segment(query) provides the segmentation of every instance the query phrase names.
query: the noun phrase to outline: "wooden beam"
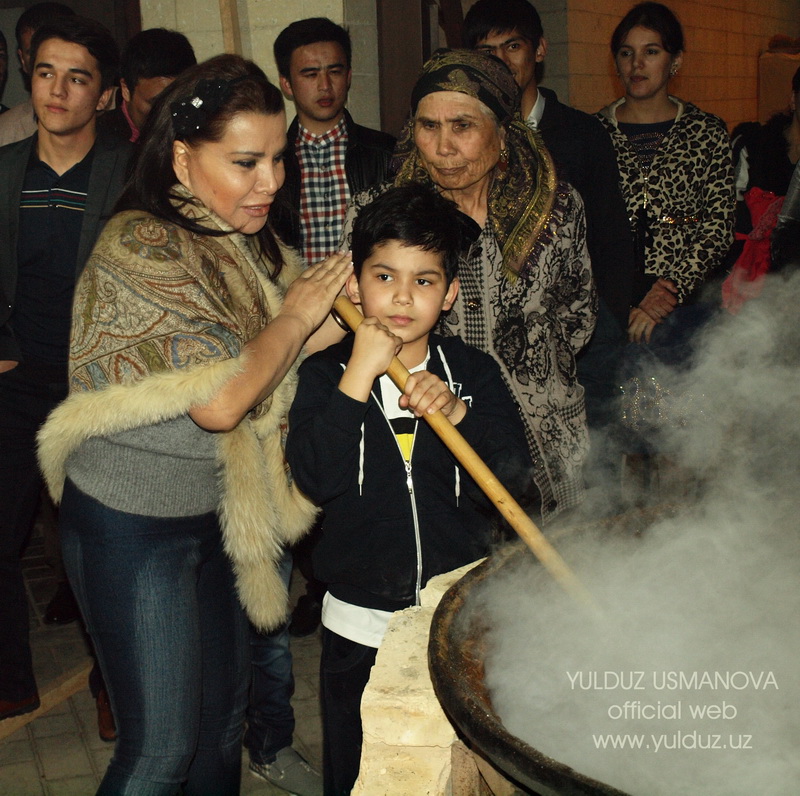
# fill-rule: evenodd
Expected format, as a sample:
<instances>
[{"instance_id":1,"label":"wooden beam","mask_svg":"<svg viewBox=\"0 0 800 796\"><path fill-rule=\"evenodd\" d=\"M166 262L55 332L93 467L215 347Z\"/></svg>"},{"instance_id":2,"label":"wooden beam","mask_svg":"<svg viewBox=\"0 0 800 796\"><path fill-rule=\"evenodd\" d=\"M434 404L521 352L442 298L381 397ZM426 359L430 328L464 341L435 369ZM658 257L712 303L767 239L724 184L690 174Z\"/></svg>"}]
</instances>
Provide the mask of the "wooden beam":
<instances>
[{"instance_id":1,"label":"wooden beam","mask_svg":"<svg viewBox=\"0 0 800 796\"><path fill-rule=\"evenodd\" d=\"M219 0L220 17L222 26L224 51L230 53L242 55L242 45L238 11L237 0Z\"/></svg>"},{"instance_id":2,"label":"wooden beam","mask_svg":"<svg viewBox=\"0 0 800 796\"><path fill-rule=\"evenodd\" d=\"M68 671L52 682L46 690L40 693L40 707L29 713L0 721L0 741L9 736L25 725L47 712L79 691L87 687L89 673L93 665L93 661L90 660Z\"/></svg>"}]
</instances>

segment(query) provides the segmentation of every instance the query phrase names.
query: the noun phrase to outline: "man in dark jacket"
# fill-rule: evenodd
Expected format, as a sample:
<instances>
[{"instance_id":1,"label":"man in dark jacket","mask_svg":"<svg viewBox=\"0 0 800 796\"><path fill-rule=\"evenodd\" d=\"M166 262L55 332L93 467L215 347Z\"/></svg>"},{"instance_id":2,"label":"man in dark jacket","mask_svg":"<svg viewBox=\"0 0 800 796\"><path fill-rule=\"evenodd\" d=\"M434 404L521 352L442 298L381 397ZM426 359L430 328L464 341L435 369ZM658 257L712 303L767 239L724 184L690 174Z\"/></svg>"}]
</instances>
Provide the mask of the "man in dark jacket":
<instances>
[{"instance_id":1,"label":"man in dark jacket","mask_svg":"<svg viewBox=\"0 0 800 796\"><path fill-rule=\"evenodd\" d=\"M38 29L32 40L32 100L38 127L33 136L0 149L0 180L5 187L0 203L0 637L0 719L37 709L39 701L32 665L28 633L28 613L20 559L43 483L36 462L36 432L48 414L66 395L72 289L121 190L131 145L96 135L96 113L106 105L116 74L118 51L112 36L100 23L73 16L56 19Z\"/></svg>"},{"instance_id":2,"label":"man in dark jacket","mask_svg":"<svg viewBox=\"0 0 800 796\"><path fill-rule=\"evenodd\" d=\"M327 18L312 18L294 22L281 32L274 43L274 53L282 91L295 105L297 115L289 127L285 182L270 216L273 226L285 241L301 249L308 265L318 262L337 250L347 204L355 193L382 181L386 174L395 141L392 136L356 124L345 108L351 83L351 41L347 31Z\"/></svg>"},{"instance_id":3,"label":"man in dark jacket","mask_svg":"<svg viewBox=\"0 0 800 796\"><path fill-rule=\"evenodd\" d=\"M587 225L587 244L599 298L597 324L593 338L578 358L578 377L586 392L586 407L593 448L592 459L604 469L615 468L616 457L609 452L599 455L604 442L598 432L614 422L617 388L617 366L626 337L634 263L630 226L619 186L619 176L615 153L609 137L597 120L590 115L561 103L554 92L538 85L547 47L539 14L527 0L477 0L465 17L463 35L465 46L492 54L505 61L521 90L521 114L529 126L539 131L562 177L578 191L584 203Z\"/></svg>"}]
</instances>

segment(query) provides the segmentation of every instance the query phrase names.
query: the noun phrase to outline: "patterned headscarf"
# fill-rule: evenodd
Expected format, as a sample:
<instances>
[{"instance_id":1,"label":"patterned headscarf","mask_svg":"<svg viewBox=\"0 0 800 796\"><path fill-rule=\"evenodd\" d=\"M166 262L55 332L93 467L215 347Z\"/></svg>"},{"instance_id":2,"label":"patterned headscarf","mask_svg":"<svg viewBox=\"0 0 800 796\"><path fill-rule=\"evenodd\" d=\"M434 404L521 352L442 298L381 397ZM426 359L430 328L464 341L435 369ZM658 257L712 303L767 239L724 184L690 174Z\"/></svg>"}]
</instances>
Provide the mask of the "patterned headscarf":
<instances>
[{"instance_id":1,"label":"patterned headscarf","mask_svg":"<svg viewBox=\"0 0 800 796\"><path fill-rule=\"evenodd\" d=\"M503 264L509 274L519 273L530 253L537 238L549 219L556 183L555 169L539 133L531 130L521 118L519 110L519 90L510 71L498 58L475 51L439 49L425 64L411 95L411 116L395 149L393 164L396 185L412 182L432 183L431 179L418 153L414 140L414 119L420 100L429 94L441 91L455 91L475 98L492 110L505 132L505 147L508 157L506 168L495 168L488 198L488 217L503 255Z\"/></svg>"}]
</instances>

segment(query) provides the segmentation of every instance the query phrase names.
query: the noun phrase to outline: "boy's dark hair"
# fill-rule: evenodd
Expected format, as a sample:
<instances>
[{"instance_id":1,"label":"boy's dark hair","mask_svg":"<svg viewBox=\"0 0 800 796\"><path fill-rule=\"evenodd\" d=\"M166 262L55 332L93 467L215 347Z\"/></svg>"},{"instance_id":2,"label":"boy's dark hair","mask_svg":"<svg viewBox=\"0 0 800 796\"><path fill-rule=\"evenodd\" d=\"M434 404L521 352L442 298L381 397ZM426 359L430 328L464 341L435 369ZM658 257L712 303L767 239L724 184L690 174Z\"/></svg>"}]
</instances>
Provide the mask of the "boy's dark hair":
<instances>
[{"instance_id":1,"label":"boy's dark hair","mask_svg":"<svg viewBox=\"0 0 800 796\"><path fill-rule=\"evenodd\" d=\"M75 15L56 19L44 24L38 28L32 39L31 46L31 63L32 69L36 62L37 51L43 42L53 38L84 46L97 62L101 77L101 90L106 90L116 82L119 65L119 52L116 42L107 28L99 22Z\"/></svg>"},{"instance_id":2,"label":"boy's dark hair","mask_svg":"<svg viewBox=\"0 0 800 796\"><path fill-rule=\"evenodd\" d=\"M43 25L48 23L59 17L76 16L73 9L61 3L55 2L43 2L34 5L25 10L18 18L15 29L15 34L18 48L22 49L21 36L27 29L35 32Z\"/></svg>"},{"instance_id":3,"label":"boy's dark hair","mask_svg":"<svg viewBox=\"0 0 800 796\"><path fill-rule=\"evenodd\" d=\"M174 78L189 67L197 63L195 53L187 37L181 33L163 28L153 28L142 31L131 38L125 47L121 56L120 77L124 79L128 88L132 93L140 80L159 77Z\"/></svg>"},{"instance_id":4,"label":"boy's dark hair","mask_svg":"<svg viewBox=\"0 0 800 796\"><path fill-rule=\"evenodd\" d=\"M464 46L469 49L474 49L480 41L484 40L494 32L503 33L515 30L522 36L531 41L535 49L544 33L540 17L536 9L526 0L478 0L469 10L465 17L462 32Z\"/></svg>"},{"instance_id":5,"label":"boy's dark hair","mask_svg":"<svg viewBox=\"0 0 800 796\"><path fill-rule=\"evenodd\" d=\"M174 191L178 182L173 166L173 142L179 139L193 146L206 142L217 142L224 136L229 122L239 114L252 113L273 116L284 112L283 97L278 88L267 79L263 71L254 63L234 54L219 55L185 70L157 96L143 126L124 190L115 207L115 212L126 210L142 210L198 234L215 236L226 234L203 227L201 220L191 220L180 212L180 204L186 200ZM213 97L217 84L225 84L221 99L207 115L198 109L196 127L189 133L179 134L173 114L177 103L189 103L192 98L209 91ZM276 279L284 260L268 222L255 236L258 241L257 247L271 265L271 276Z\"/></svg>"},{"instance_id":6,"label":"boy's dark hair","mask_svg":"<svg viewBox=\"0 0 800 796\"><path fill-rule=\"evenodd\" d=\"M293 22L282 31L275 40L273 47L274 56L279 74L288 80L290 76L290 65L292 53L299 47L322 42L334 42L340 45L344 51L347 69L351 69L351 59L352 47L349 32L344 28L327 18L317 17Z\"/></svg>"},{"instance_id":7,"label":"boy's dark hair","mask_svg":"<svg viewBox=\"0 0 800 796\"><path fill-rule=\"evenodd\" d=\"M640 26L654 31L660 34L664 48L668 53L675 55L684 50L684 40L681 24L673 12L665 5L655 2L642 2L633 7L623 18L613 32L610 44L612 55L616 57L618 51L629 32L635 27Z\"/></svg>"},{"instance_id":8,"label":"boy's dark hair","mask_svg":"<svg viewBox=\"0 0 800 796\"><path fill-rule=\"evenodd\" d=\"M459 255L462 247L461 219L456 205L432 188L416 183L390 188L361 210L354 223L351 239L351 248L355 274L359 279L364 261L370 257L376 247L391 241L398 241L405 246L441 253L443 268L448 286L457 275Z\"/></svg>"}]
</instances>

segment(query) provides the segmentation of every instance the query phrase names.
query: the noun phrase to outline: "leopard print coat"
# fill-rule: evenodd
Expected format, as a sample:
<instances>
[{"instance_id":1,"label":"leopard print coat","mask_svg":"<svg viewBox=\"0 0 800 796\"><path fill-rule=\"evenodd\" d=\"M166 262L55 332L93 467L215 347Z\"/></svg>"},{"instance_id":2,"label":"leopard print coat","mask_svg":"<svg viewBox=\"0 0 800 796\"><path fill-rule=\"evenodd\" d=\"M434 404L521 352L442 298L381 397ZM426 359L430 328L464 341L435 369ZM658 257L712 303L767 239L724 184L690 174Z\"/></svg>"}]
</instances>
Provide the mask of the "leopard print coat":
<instances>
[{"instance_id":1,"label":"leopard print coat","mask_svg":"<svg viewBox=\"0 0 800 796\"><path fill-rule=\"evenodd\" d=\"M735 199L733 166L729 136L723 120L675 97L669 97L679 107L675 122L663 140L648 173L643 173L635 152L617 125L616 110L625 101L623 97L600 111L597 116L610 135L616 152L622 192L630 218L634 217L646 198L649 223L654 237L645 254L645 273L670 279L677 285L679 302L683 302L721 262L733 241Z\"/></svg>"}]
</instances>

